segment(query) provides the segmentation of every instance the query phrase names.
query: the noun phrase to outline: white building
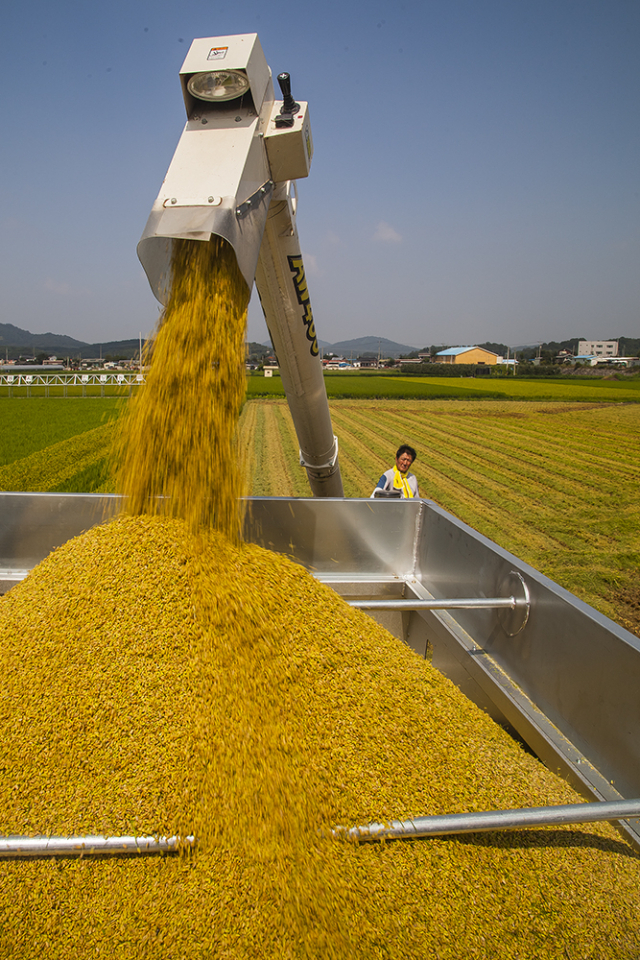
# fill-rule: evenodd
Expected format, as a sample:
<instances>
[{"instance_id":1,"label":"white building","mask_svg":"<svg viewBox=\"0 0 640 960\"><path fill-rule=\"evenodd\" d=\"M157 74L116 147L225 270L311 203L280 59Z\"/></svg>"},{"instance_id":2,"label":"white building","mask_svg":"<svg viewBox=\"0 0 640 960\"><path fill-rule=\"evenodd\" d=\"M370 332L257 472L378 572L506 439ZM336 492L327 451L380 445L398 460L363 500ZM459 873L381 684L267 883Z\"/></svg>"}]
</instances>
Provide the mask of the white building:
<instances>
[{"instance_id":1,"label":"white building","mask_svg":"<svg viewBox=\"0 0 640 960\"><path fill-rule=\"evenodd\" d=\"M614 340L606 341L590 341L580 340L578 343L577 355L582 356L607 357L616 357L618 354L618 341Z\"/></svg>"}]
</instances>

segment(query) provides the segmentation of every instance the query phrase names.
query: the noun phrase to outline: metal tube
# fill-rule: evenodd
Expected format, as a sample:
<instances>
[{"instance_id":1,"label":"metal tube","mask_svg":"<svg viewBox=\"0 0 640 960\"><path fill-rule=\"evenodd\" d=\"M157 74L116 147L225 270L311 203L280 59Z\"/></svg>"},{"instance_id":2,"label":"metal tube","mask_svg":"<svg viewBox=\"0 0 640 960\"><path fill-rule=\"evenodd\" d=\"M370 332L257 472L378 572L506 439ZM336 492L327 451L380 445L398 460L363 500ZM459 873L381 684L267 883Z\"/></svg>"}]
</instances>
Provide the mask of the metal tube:
<instances>
[{"instance_id":1,"label":"metal tube","mask_svg":"<svg viewBox=\"0 0 640 960\"><path fill-rule=\"evenodd\" d=\"M98 835L88 836L38 836L34 837L20 836L0 837L0 856L5 858L20 857L82 856L100 854L105 855L132 854L157 854L175 852L183 845L193 846L195 841L193 835L182 838L174 836L170 837L134 836L107 837Z\"/></svg>"},{"instance_id":2,"label":"metal tube","mask_svg":"<svg viewBox=\"0 0 640 960\"><path fill-rule=\"evenodd\" d=\"M423 600L360 600L348 601L349 605L355 608L366 610L399 610L403 611L449 609L486 609L503 608L512 609L529 606L527 599L511 597L502 598L446 598Z\"/></svg>"},{"instance_id":3,"label":"metal tube","mask_svg":"<svg viewBox=\"0 0 640 960\"><path fill-rule=\"evenodd\" d=\"M349 828L339 826L332 830L332 836L360 842L394 839L403 839L454 834L485 832L528 827L618 820L640 816L640 799L600 802L458 814L417 817L404 821L394 820L384 824L374 822L366 825Z\"/></svg>"},{"instance_id":4,"label":"metal tube","mask_svg":"<svg viewBox=\"0 0 640 960\"><path fill-rule=\"evenodd\" d=\"M296 202L290 184L278 184L270 205L256 270L256 285L272 342L277 356L281 378L300 448L300 464L305 467L313 496L342 498L344 494L338 459L338 443L333 431L315 326L296 225Z\"/></svg>"}]
</instances>

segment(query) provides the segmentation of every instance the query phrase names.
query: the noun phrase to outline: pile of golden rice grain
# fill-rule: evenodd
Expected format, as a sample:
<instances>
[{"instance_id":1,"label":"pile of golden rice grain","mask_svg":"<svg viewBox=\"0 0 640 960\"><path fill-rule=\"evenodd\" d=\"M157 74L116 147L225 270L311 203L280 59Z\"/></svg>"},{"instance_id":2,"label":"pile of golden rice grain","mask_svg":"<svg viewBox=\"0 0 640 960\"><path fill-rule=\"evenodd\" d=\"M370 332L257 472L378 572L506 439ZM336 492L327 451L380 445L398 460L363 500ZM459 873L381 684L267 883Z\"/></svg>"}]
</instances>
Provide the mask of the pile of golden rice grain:
<instances>
[{"instance_id":1,"label":"pile of golden rice grain","mask_svg":"<svg viewBox=\"0 0 640 960\"><path fill-rule=\"evenodd\" d=\"M356 846L327 837L327 826L414 815L572 802L576 796L424 661L293 563L252 545L235 545L218 533L192 534L182 520L145 516L120 519L92 530L55 552L0 601L0 827L3 834L196 834L197 849L164 857L0 861L0 957L66 958L368 958L630 958L640 956L640 857L606 824Z\"/></svg>"}]
</instances>

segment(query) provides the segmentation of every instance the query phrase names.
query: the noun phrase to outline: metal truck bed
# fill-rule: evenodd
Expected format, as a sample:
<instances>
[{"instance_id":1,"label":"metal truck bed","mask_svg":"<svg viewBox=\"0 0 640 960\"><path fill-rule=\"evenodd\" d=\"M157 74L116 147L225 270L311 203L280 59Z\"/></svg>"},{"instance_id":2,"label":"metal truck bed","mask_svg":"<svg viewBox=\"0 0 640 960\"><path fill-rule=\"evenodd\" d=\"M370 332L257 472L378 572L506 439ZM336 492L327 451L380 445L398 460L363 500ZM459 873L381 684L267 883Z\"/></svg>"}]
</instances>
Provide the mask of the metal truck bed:
<instances>
[{"instance_id":1,"label":"metal truck bed","mask_svg":"<svg viewBox=\"0 0 640 960\"><path fill-rule=\"evenodd\" d=\"M294 559L351 603L383 602L385 609L369 610L370 614L422 656L431 655L433 664L498 721L512 728L549 767L565 777L584 797L610 801L640 797L640 640L530 567L427 500L249 498L246 520L246 539ZM6 591L54 548L116 512L117 498L102 495L0 493L0 590ZM640 848L640 819L621 822L621 830Z\"/></svg>"}]
</instances>

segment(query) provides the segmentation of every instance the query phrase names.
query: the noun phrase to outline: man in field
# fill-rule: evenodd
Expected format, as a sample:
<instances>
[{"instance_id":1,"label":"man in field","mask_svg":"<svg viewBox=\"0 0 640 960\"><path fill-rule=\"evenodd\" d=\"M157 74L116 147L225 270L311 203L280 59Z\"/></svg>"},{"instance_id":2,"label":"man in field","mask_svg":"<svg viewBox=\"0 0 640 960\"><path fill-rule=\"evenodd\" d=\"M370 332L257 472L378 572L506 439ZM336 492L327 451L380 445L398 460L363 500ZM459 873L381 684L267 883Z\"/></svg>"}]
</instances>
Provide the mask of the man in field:
<instances>
[{"instance_id":1,"label":"man in field","mask_svg":"<svg viewBox=\"0 0 640 960\"><path fill-rule=\"evenodd\" d=\"M372 498L382 497L411 498L419 497L417 477L408 471L417 456L416 450L408 445L402 444L396 452L396 465L382 475L372 494Z\"/></svg>"}]
</instances>

